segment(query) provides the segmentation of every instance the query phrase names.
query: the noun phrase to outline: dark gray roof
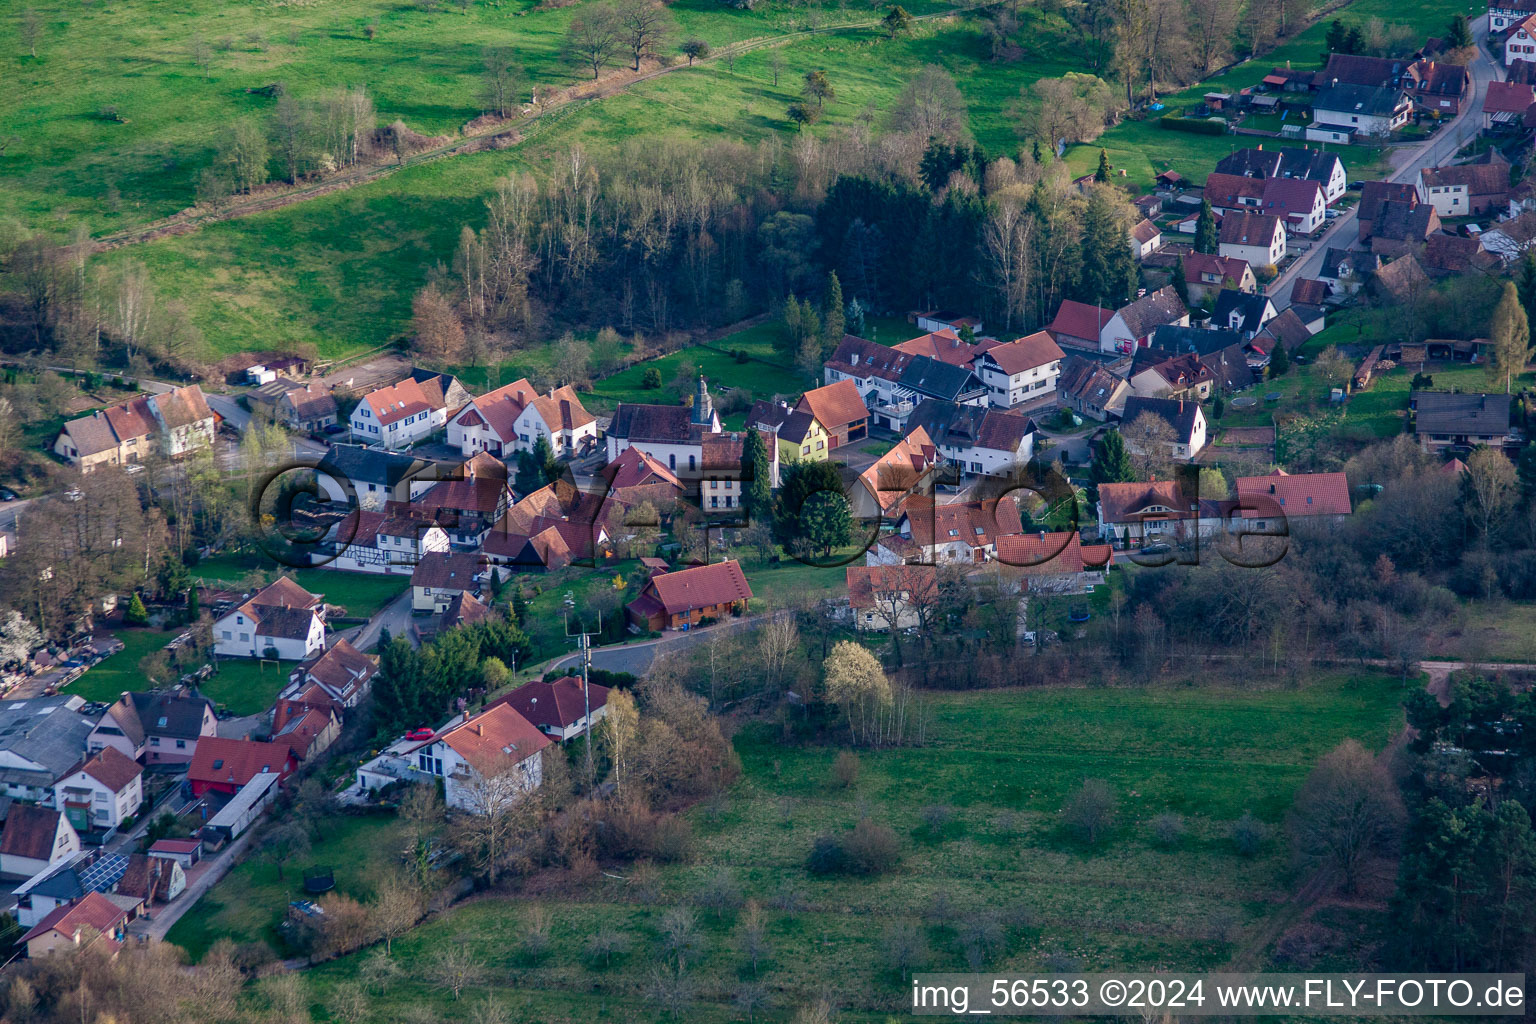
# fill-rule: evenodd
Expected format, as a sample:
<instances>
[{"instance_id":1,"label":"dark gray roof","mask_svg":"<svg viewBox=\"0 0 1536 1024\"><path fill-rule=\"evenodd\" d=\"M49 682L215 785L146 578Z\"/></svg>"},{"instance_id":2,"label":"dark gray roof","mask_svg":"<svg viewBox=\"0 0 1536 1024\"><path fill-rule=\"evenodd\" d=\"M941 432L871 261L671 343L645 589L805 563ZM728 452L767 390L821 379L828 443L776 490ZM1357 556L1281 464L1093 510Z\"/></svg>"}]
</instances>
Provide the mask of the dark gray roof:
<instances>
[{"instance_id":1,"label":"dark gray roof","mask_svg":"<svg viewBox=\"0 0 1536 1024\"><path fill-rule=\"evenodd\" d=\"M1288 177L1325 183L1330 179L1340 161L1337 155L1317 149L1294 147L1279 147L1270 149L1248 148L1234 152L1217 163L1216 168L1217 173L1240 175L1258 178Z\"/></svg>"},{"instance_id":2,"label":"dark gray roof","mask_svg":"<svg viewBox=\"0 0 1536 1024\"><path fill-rule=\"evenodd\" d=\"M983 406L962 405L954 402L929 398L921 402L907 422L908 430L921 426L935 443L942 447L966 448L979 447L1003 451L1017 452L1021 444L1035 429L1035 424L1023 413Z\"/></svg>"},{"instance_id":3,"label":"dark gray roof","mask_svg":"<svg viewBox=\"0 0 1536 1024\"><path fill-rule=\"evenodd\" d=\"M1402 102L1401 90L1387 87L1374 87L1341 83L1320 90L1313 103L1314 112L1322 111L1371 116L1390 116Z\"/></svg>"},{"instance_id":4,"label":"dark gray roof","mask_svg":"<svg viewBox=\"0 0 1536 1024\"><path fill-rule=\"evenodd\" d=\"M321 463L321 470L352 480L392 487L432 466L432 462L400 453L388 452L360 445L336 444L331 447Z\"/></svg>"},{"instance_id":5,"label":"dark gray roof","mask_svg":"<svg viewBox=\"0 0 1536 1024\"><path fill-rule=\"evenodd\" d=\"M1165 420L1172 428L1179 443L1190 444L1195 427L1199 406L1198 402L1134 396L1127 399L1122 418L1122 423L1131 424L1143 413L1151 413Z\"/></svg>"},{"instance_id":6,"label":"dark gray roof","mask_svg":"<svg viewBox=\"0 0 1536 1024\"><path fill-rule=\"evenodd\" d=\"M1149 336L1156 327L1176 321L1187 315L1187 309L1174 288L1170 285L1149 293L1121 308L1118 312L1133 336L1139 339Z\"/></svg>"},{"instance_id":7,"label":"dark gray roof","mask_svg":"<svg viewBox=\"0 0 1536 1024\"><path fill-rule=\"evenodd\" d=\"M1413 391L1410 397L1415 413L1415 432L1423 434L1460 434L1501 436L1507 434L1510 428L1511 397L1507 395L1492 394Z\"/></svg>"},{"instance_id":8,"label":"dark gray roof","mask_svg":"<svg viewBox=\"0 0 1536 1024\"><path fill-rule=\"evenodd\" d=\"M203 697L185 693L134 692L127 696L139 720L143 734L186 739L196 739L201 735L205 709L212 707L211 701ZM265 628L267 619L264 611L262 623ZM116 711L120 703L112 709L115 717Z\"/></svg>"},{"instance_id":9,"label":"dark gray roof","mask_svg":"<svg viewBox=\"0 0 1536 1024\"><path fill-rule=\"evenodd\" d=\"M1235 344L1241 345L1243 339L1239 332L1225 329L1204 329L1190 326L1165 325L1157 327L1152 336L1150 348L1176 354L1191 353L1202 356L1225 349Z\"/></svg>"},{"instance_id":10,"label":"dark gray roof","mask_svg":"<svg viewBox=\"0 0 1536 1024\"><path fill-rule=\"evenodd\" d=\"M937 398L953 401L959 401L985 393L985 387L972 371L964 367L956 366L925 356L918 356L913 358L902 372L897 383L926 397Z\"/></svg>"},{"instance_id":11,"label":"dark gray roof","mask_svg":"<svg viewBox=\"0 0 1536 1024\"><path fill-rule=\"evenodd\" d=\"M1347 264L1351 271L1351 275L1362 279L1375 270L1380 264L1380 256L1371 253L1352 251L1337 247L1329 247L1326 252L1320 276L1335 279L1339 277L1341 268Z\"/></svg>"},{"instance_id":12,"label":"dark gray roof","mask_svg":"<svg viewBox=\"0 0 1536 1024\"><path fill-rule=\"evenodd\" d=\"M49 785L79 762L94 723L77 712L74 707L83 702L77 696L58 696L0 702L0 749L42 766L42 774L52 774L45 784ZM0 772L0 778L36 784L40 773L20 767Z\"/></svg>"},{"instance_id":13,"label":"dark gray roof","mask_svg":"<svg viewBox=\"0 0 1536 1024\"><path fill-rule=\"evenodd\" d=\"M1230 329L1248 333L1256 332L1263 326L1261 322L1269 302L1268 297L1261 294L1247 294L1234 289L1224 289L1219 293L1212 315L1212 322L1227 325L1232 323L1232 316L1235 312L1240 318L1237 326Z\"/></svg>"},{"instance_id":14,"label":"dark gray roof","mask_svg":"<svg viewBox=\"0 0 1536 1024\"><path fill-rule=\"evenodd\" d=\"M610 436L636 441L684 442L699 440L701 432L692 422L691 410L688 406L621 403L618 407L608 430Z\"/></svg>"}]
</instances>

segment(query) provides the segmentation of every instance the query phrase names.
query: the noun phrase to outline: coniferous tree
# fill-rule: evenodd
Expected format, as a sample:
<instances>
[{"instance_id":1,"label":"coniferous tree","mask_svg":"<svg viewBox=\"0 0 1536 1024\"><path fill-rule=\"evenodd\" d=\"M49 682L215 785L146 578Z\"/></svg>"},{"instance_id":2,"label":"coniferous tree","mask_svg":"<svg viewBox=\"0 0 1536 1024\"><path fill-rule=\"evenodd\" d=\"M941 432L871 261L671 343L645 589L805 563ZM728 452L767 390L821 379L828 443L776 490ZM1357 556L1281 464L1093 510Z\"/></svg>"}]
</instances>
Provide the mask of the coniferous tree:
<instances>
[{"instance_id":1,"label":"coniferous tree","mask_svg":"<svg viewBox=\"0 0 1536 1024\"><path fill-rule=\"evenodd\" d=\"M1516 283L1507 281L1489 322L1490 356L1488 371L1495 380L1502 379L1508 395L1512 390L1513 377L1523 372L1530 356L1530 338L1529 319L1520 302Z\"/></svg>"},{"instance_id":2,"label":"coniferous tree","mask_svg":"<svg viewBox=\"0 0 1536 1024\"><path fill-rule=\"evenodd\" d=\"M753 522L771 516L772 492L771 463L766 444L760 433L754 428L749 428L744 441L742 465L744 479L742 503Z\"/></svg>"},{"instance_id":3,"label":"coniferous tree","mask_svg":"<svg viewBox=\"0 0 1536 1024\"><path fill-rule=\"evenodd\" d=\"M1094 189L1088 198L1082 222L1080 279L1077 292L1082 301L1113 309L1122 305L1134 295L1137 279L1136 262L1127 241L1125 225L1114 209L1108 190Z\"/></svg>"},{"instance_id":4,"label":"coniferous tree","mask_svg":"<svg viewBox=\"0 0 1536 1024\"><path fill-rule=\"evenodd\" d=\"M829 271L822 306L822 347L823 359L830 357L842 340L845 330L844 300L841 284L835 271Z\"/></svg>"},{"instance_id":5,"label":"coniferous tree","mask_svg":"<svg viewBox=\"0 0 1536 1024\"><path fill-rule=\"evenodd\" d=\"M1111 430L1104 435L1092 459L1090 466L1091 477L1095 484L1135 481L1135 473L1121 433Z\"/></svg>"},{"instance_id":6,"label":"coniferous tree","mask_svg":"<svg viewBox=\"0 0 1536 1024\"><path fill-rule=\"evenodd\" d=\"M1215 254L1218 249L1218 233L1214 213L1208 200L1203 199L1197 221L1194 247L1196 252L1207 254Z\"/></svg>"},{"instance_id":7,"label":"coniferous tree","mask_svg":"<svg viewBox=\"0 0 1536 1024\"><path fill-rule=\"evenodd\" d=\"M1107 150L1101 148L1097 167L1094 176L1094 181L1100 183L1108 182L1110 178L1110 170L1107 155Z\"/></svg>"},{"instance_id":8,"label":"coniferous tree","mask_svg":"<svg viewBox=\"0 0 1536 1024\"><path fill-rule=\"evenodd\" d=\"M1283 342L1277 339L1272 344L1271 358L1268 368L1268 375L1272 378L1280 376L1288 371L1290 364L1289 354Z\"/></svg>"},{"instance_id":9,"label":"coniferous tree","mask_svg":"<svg viewBox=\"0 0 1536 1024\"><path fill-rule=\"evenodd\" d=\"M138 626L146 625L148 621L148 613L140 595L135 591L124 614L124 620L126 624Z\"/></svg>"},{"instance_id":10,"label":"coniferous tree","mask_svg":"<svg viewBox=\"0 0 1536 1024\"><path fill-rule=\"evenodd\" d=\"M1190 304L1190 297L1184 264L1182 257L1178 257L1173 271L1171 283L1176 293L1187 309Z\"/></svg>"}]
</instances>

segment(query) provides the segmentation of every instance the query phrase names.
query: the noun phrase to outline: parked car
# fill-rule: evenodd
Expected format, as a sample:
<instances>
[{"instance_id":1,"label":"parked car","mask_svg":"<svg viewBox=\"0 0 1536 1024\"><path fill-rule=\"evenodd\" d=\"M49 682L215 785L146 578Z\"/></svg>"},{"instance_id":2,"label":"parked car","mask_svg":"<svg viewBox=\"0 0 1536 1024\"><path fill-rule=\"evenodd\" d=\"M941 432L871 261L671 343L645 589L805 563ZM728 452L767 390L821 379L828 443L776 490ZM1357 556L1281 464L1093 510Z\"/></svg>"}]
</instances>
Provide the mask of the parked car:
<instances>
[{"instance_id":1,"label":"parked car","mask_svg":"<svg viewBox=\"0 0 1536 1024\"><path fill-rule=\"evenodd\" d=\"M405 735L405 739L412 741L423 741L432 739L436 732L430 728L423 727L410 730Z\"/></svg>"},{"instance_id":2,"label":"parked car","mask_svg":"<svg viewBox=\"0 0 1536 1024\"><path fill-rule=\"evenodd\" d=\"M7 488L0 488L0 501L9 502L17 500L18 496L14 491Z\"/></svg>"}]
</instances>

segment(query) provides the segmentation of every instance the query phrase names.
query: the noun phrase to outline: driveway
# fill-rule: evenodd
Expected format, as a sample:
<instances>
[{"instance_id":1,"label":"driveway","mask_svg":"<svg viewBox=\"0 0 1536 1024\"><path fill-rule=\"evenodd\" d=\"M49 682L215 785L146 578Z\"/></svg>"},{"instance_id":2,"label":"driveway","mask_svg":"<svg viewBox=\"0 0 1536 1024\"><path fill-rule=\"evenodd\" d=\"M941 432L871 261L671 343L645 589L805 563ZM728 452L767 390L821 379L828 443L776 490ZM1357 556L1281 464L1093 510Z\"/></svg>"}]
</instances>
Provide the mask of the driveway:
<instances>
[{"instance_id":1,"label":"driveway","mask_svg":"<svg viewBox=\"0 0 1536 1024\"><path fill-rule=\"evenodd\" d=\"M1473 30L1478 56L1471 66L1472 88L1463 101L1460 114L1429 139L1416 145L1398 147L1390 151L1388 159L1393 169L1387 180L1402 183L1414 181L1421 167L1441 166L1451 160L1459 149L1479 133L1481 126L1481 108L1489 83L1499 79L1499 68L1487 51L1487 20L1477 19ZM1290 298L1296 278L1317 278L1329 247L1350 248L1357 244L1356 208L1352 208L1332 222L1332 227L1307 254L1294 262L1267 290L1280 310L1290 305Z\"/></svg>"},{"instance_id":2,"label":"driveway","mask_svg":"<svg viewBox=\"0 0 1536 1024\"><path fill-rule=\"evenodd\" d=\"M592 649L592 666L605 671L622 672L639 677L647 673L657 655L682 651L706 641L712 636L739 631L766 622L767 616L752 616L733 619L702 629L666 634L657 639L629 644L621 647L605 647ZM580 654L574 653L547 665L546 672L561 668L578 669L580 664ZM773 614L789 614L784 611Z\"/></svg>"}]
</instances>

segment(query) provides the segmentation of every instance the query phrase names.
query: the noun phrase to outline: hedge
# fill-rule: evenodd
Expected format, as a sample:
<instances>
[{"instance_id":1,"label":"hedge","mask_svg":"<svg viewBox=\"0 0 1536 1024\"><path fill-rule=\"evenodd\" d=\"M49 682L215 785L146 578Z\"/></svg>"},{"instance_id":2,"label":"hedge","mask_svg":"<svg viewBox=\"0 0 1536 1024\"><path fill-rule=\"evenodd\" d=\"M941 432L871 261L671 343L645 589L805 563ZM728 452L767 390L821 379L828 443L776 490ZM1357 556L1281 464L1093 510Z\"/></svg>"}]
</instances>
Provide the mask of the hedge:
<instances>
[{"instance_id":1,"label":"hedge","mask_svg":"<svg viewBox=\"0 0 1536 1024\"><path fill-rule=\"evenodd\" d=\"M1227 126L1226 121L1183 117L1175 114L1169 114L1160 118L1160 124L1165 128L1194 133L1213 135L1221 135L1227 133Z\"/></svg>"}]
</instances>

